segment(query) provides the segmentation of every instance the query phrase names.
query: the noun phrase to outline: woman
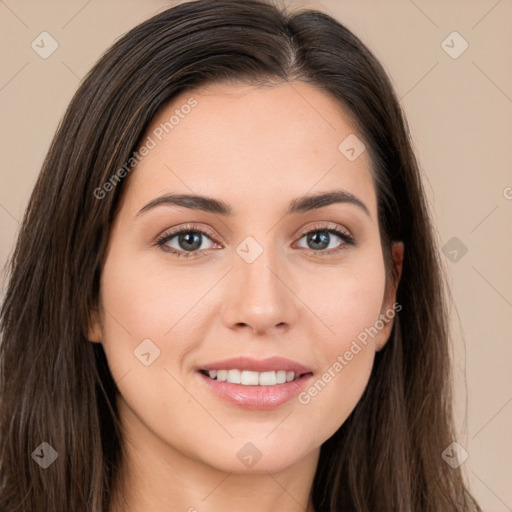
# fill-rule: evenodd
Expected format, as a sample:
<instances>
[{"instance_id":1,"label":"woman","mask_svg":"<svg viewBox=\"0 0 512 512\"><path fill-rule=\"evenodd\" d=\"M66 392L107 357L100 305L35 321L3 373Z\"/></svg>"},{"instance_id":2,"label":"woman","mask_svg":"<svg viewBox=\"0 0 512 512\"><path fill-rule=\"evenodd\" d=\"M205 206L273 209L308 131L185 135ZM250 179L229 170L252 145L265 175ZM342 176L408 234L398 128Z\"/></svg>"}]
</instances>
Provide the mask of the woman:
<instances>
[{"instance_id":1,"label":"woman","mask_svg":"<svg viewBox=\"0 0 512 512\"><path fill-rule=\"evenodd\" d=\"M291 13L261 0L198 0L170 8L126 33L98 62L77 91L56 134L29 204L10 267L10 279L1 315L0 507L8 511L158 511L162 510L355 511L480 511L466 488L459 468L447 465L440 454L454 441L450 393L447 321L441 271L417 165L401 110L385 72L367 48L342 24L317 10Z\"/></svg>"}]
</instances>

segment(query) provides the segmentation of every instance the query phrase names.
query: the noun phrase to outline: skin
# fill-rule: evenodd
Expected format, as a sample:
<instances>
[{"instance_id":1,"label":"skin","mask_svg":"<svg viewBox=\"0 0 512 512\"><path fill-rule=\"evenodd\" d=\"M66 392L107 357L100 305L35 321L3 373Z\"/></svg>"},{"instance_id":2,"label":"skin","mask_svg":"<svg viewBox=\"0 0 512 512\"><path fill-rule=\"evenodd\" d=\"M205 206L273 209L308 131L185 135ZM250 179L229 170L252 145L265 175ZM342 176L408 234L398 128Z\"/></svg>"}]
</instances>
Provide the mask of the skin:
<instances>
[{"instance_id":1,"label":"skin","mask_svg":"<svg viewBox=\"0 0 512 512\"><path fill-rule=\"evenodd\" d=\"M244 85L213 85L182 93L155 117L148 135L193 96L199 103L139 163L128 179L112 229L102 271L99 313L92 314L89 341L102 343L113 376L119 388L118 405L126 441L124 458L116 491L127 499L130 512L201 511L274 512L313 511L309 496L322 444L341 426L357 404L367 384L376 352L387 342L393 322L389 321L307 405L295 398L272 410L246 410L221 400L207 388L195 369L200 365L244 354L260 359L276 355L292 359L312 369L316 381L346 352L356 337L393 306L397 283L387 283L377 218L377 201L367 151L351 162L337 148L348 135L356 132L347 114L333 98L306 83L296 82L260 88ZM198 193L229 202L234 212L230 217L163 204L138 215L139 210L159 195L170 193ZM155 244L159 236L187 223L206 232L197 258L179 258ZM283 216L291 199L307 194L342 188L351 193L365 203L370 215L354 204L338 203L307 212ZM304 236L320 222L350 232L357 245L345 245L337 254L325 255L345 243L332 233L328 248L321 251ZM147 367L134 356L134 349L147 337L160 349L160 355ZM239 256L235 249L249 235L263 247L263 253L251 264ZM242 464L236 453L250 441L263 456L251 469ZM403 254L403 244L393 244L393 257L400 273ZM186 252L177 235L166 247Z\"/></svg>"}]
</instances>

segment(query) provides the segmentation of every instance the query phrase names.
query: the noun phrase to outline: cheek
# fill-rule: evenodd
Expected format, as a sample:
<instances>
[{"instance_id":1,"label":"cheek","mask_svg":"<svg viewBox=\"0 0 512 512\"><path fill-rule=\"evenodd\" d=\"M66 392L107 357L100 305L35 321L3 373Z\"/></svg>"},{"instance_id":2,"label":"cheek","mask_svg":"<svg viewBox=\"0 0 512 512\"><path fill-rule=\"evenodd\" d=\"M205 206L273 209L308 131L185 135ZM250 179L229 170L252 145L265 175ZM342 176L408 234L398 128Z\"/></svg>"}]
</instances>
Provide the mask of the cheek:
<instances>
[{"instance_id":1,"label":"cheek","mask_svg":"<svg viewBox=\"0 0 512 512\"><path fill-rule=\"evenodd\" d=\"M204 294L218 282L218 275L210 271L199 271L191 266L179 268L175 267L171 270L160 262L147 264L127 248L123 250L122 241L113 244L102 271L101 286L101 302L103 309L103 345L112 375L116 382L129 373L130 377L122 382L137 382L134 389L150 391L172 386L174 381L170 377L168 371L181 381L182 362L190 352L200 344L201 337L197 334L206 317L215 310ZM155 395L154 400L160 400L160 395ZM147 407L147 403L142 403L140 407Z\"/></svg>"},{"instance_id":2,"label":"cheek","mask_svg":"<svg viewBox=\"0 0 512 512\"><path fill-rule=\"evenodd\" d=\"M135 257L124 257L125 252L120 244L113 244L115 248L109 253L102 270L101 285L101 303L103 311L102 327L103 331L103 345L113 378L117 381L130 371L130 380L136 378L135 374L161 365L164 348L161 341L165 335L185 312L181 312L183 300L178 300L178 294L182 295L183 288L171 283L167 287L163 276L157 277L150 267L140 264ZM149 351L151 366L144 367L144 359Z\"/></svg>"},{"instance_id":3,"label":"cheek","mask_svg":"<svg viewBox=\"0 0 512 512\"><path fill-rule=\"evenodd\" d=\"M102 304L105 310L105 324L125 338L128 333L133 342L150 337L161 338L170 332L179 321L185 317L210 284L197 278L198 273L179 269L175 270L171 273L162 266L147 265L137 259L136 255L131 258L125 258L117 252L109 255L102 272L101 290Z\"/></svg>"},{"instance_id":4,"label":"cheek","mask_svg":"<svg viewBox=\"0 0 512 512\"><path fill-rule=\"evenodd\" d=\"M358 403L367 385L372 369L375 352L375 342L379 333L379 320L385 288L385 277L383 261L376 257L371 262L352 271L346 270L340 271L339 278L330 280L329 285L323 287L323 293L312 287L309 290L311 309L320 312L319 316L329 331L320 325L319 332L329 333L310 337L316 340L315 348L316 358L322 364L310 385L298 398L303 407L313 415L323 410L324 421L320 429L323 437L330 437L344 422Z\"/></svg>"},{"instance_id":5,"label":"cheek","mask_svg":"<svg viewBox=\"0 0 512 512\"><path fill-rule=\"evenodd\" d=\"M309 276L301 291L302 295L324 325L317 325L318 331L325 334L317 337L322 343L322 353L329 357L331 362L333 356L348 349L352 340L359 337L362 342L367 329L373 326L378 319L383 303L385 288L385 268L380 252L376 250L361 255L353 265L341 266L336 270L324 275ZM368 344L373 341L374 335L366 340Z\"/></svg>"}]
</instances>

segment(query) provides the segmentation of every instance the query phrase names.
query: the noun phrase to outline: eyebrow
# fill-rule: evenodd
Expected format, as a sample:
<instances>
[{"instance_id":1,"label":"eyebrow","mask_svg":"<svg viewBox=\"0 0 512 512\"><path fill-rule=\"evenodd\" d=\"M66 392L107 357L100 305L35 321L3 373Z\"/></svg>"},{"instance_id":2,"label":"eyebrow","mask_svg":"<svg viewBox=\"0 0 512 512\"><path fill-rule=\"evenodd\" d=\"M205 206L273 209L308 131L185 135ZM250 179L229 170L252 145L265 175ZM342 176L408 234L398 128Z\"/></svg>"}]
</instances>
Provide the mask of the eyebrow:
<instances>
[{"instance_id":1,"label":"eyebrow","mask_svg":"<svg viewBox=\"0 0 512 512\"><path fill-rule=\"evenodd\" d=\"M229 204L220 200L205 196L190 194L166 194L152 200L142 208L136 215L136 218L141 214L159 206L166 205L172 205L179 206L195 210L199 210L224 216L233 216L233 210ZM343 203L355 205L363 211L369 216L371 216L368 208L362 201L352 194L342 189L338 189L332 191L302 196L291 201L285 213L287 215L300 213L328 206L337 203Z\"/></svg>"}]
</instances>

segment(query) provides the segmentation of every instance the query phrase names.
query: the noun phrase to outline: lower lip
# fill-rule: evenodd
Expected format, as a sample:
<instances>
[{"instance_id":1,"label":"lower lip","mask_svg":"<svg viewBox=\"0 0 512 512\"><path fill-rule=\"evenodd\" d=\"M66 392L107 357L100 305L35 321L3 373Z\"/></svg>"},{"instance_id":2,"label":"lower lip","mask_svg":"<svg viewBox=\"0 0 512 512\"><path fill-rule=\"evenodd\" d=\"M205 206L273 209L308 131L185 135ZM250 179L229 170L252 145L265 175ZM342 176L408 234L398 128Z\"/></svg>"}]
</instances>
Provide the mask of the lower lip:
<instances>
[{"instance_id":1,"label":"lower lip","mask_svg":"<svg viewBox=\"0 0 512 512\"><path fill-rule=\"evenodd\" d=\"M249 386L229 383L225 381L218 381L198 372L200 376L208 387L221 398L242 408L249 409L266 410L275 408L287 402L298 395L304 388L313 376L311 373L306 374L295 380L281 384L270 386Z\"/></svg>"}]
</instances>

